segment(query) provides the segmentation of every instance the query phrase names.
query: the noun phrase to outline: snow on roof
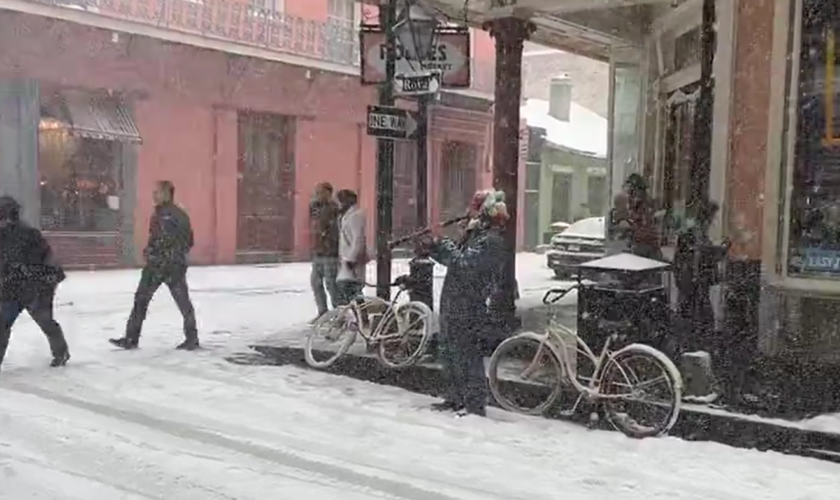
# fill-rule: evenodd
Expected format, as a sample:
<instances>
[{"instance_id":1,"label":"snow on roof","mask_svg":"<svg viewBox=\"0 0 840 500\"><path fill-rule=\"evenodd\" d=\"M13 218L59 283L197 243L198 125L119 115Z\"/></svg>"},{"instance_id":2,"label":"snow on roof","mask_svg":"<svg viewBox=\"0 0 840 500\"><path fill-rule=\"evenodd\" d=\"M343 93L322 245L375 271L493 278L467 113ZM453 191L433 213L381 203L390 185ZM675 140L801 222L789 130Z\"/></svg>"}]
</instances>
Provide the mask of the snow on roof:
<instances>
[{"instance_id":1,"label":"snow on roof","mask_svg":"<svg viewBox=\"0 0 840 500\"><path fill-rule=\"evenodd\" d=\"M570 111L570 122L565 122L548 115L549 101L537 99L527 99L526 104L521 107L520 112L529 127L541 128L546 130L546 140L558 146L600 158L606 158L608 145L608 120L594 112L572 101Z\"/></svg>"}]
</instances>

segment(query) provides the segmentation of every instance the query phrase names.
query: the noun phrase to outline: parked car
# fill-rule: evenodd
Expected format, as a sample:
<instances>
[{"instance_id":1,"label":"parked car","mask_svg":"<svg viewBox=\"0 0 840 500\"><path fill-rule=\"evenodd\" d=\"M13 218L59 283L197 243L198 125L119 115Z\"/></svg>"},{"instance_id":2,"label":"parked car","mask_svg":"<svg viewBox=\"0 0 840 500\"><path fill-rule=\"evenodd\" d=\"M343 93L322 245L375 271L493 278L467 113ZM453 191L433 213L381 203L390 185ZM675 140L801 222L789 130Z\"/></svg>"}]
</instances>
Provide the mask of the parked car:
<instances>
[{"instance_id":1,"label":"parked car","mask_svg":"<svg viewBox=\"0 0 840 500\"><path fill-rule=\"evenodd\" d=\"M578 265L593 260L598 259L605 256L605 217L593 217L579 220L571 225L561 233L554 236L551 240L551 250L547 252L547 264L554 272L557 279L567 279L574 275Z\"/></svg>"}]
</instances>

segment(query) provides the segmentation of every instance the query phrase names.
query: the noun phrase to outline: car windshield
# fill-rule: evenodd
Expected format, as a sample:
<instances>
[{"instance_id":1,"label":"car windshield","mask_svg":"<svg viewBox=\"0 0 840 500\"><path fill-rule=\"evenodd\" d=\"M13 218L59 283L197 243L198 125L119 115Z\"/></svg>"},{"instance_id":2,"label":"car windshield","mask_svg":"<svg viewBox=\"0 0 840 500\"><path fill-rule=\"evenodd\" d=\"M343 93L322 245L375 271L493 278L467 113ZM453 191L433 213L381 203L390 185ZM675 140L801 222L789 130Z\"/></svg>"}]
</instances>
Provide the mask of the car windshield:
<instances>
[{"instance_id":1,"label":"car windshield","mask_svg":"<svg viewBox=\"0 0 840 500\"><path fill-rule=\"evenodd\" d=\"M568 236L574 235L575 236L591 237L593 238L604 237L605 233L605 217L594 217L580 220L574 223L561 233L561 235Z\"/></svg>"}]
</instances>

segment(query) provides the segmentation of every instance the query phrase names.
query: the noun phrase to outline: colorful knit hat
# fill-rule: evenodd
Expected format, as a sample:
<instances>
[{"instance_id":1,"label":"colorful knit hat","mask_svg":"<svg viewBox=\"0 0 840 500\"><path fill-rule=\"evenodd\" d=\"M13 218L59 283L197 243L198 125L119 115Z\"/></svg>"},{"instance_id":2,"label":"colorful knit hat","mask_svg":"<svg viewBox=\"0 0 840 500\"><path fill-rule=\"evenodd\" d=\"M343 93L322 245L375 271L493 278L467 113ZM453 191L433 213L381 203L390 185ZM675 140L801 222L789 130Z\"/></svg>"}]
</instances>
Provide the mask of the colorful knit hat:
<instances>
[{"instance_id":1,"label":"colorful knit hat","mask_svg":"<svg viewBox=\"0 0 840 500\"><path fill-rule=\"evenodd\" d=\"M504 191L489 190L480 190L475 193L469 207L469 213L473 217L475 222L471 221L470 225L477 223L482 219L489 221L491 224L502 225L508 220L509 216L506 205Z\"/></svg>"}]
</instances>

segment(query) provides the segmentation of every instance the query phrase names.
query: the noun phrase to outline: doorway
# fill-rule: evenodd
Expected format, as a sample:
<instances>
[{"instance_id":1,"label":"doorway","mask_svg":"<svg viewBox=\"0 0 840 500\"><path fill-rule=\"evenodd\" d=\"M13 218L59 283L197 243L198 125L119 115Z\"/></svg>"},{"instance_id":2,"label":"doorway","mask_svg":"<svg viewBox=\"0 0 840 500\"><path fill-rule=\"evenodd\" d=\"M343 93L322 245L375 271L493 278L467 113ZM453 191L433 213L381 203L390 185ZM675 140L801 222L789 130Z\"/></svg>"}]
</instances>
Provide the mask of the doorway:
<instances>
[{"instance_id":1,"label":"doorway","mask_svg":"<svg viewBox=\"0 0 840 500\"><path fill-rule=\"evenodd\" d=\"M238 194L237 243L237 262L247 263L264 262L278 262L290 258L294 250L294 192L295 180L294 157L294 118L279 115L244 112L238 115Z\"/></svg>"}]
</instances>

